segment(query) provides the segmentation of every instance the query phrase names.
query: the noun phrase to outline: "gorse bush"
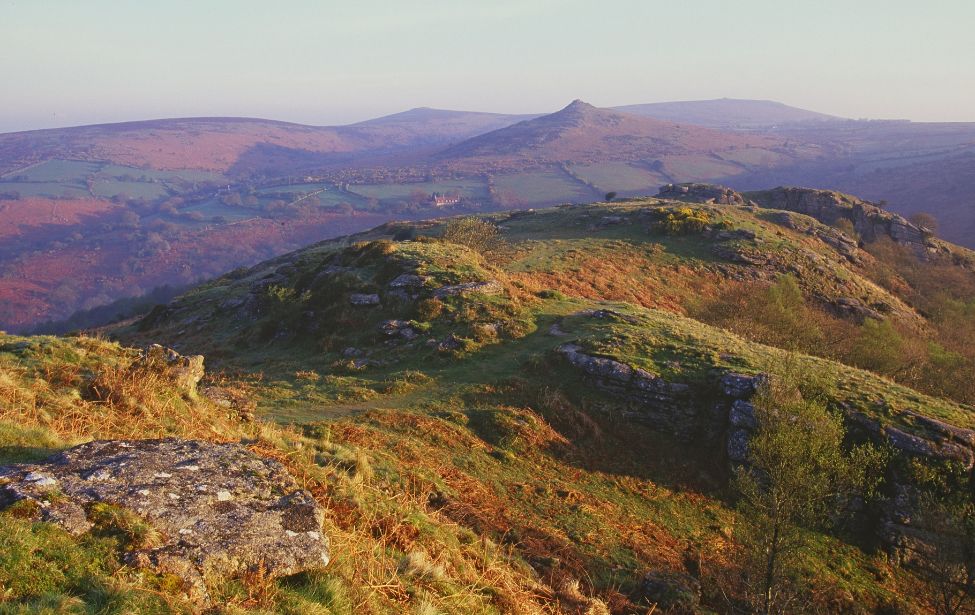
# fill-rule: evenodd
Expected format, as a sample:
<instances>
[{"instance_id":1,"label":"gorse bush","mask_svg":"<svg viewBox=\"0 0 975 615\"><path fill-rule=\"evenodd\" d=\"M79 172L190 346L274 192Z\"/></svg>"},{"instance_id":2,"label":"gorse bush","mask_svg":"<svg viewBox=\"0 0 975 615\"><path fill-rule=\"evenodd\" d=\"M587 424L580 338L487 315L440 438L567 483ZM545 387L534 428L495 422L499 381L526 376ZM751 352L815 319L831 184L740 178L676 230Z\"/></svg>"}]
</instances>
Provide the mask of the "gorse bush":
<instances>
[{"instance_id":1,"label":"gorse bush","mask_svg":"<svg viewBox=\"0 0 975 615\"><path fill-rule=\"evenodd\" d=\"M671 210L666 210L663 218L657 221L655 228L660 232L670 235L686 235L700 233L713 221L709 213L699 208L679 207Z\"/></svg>"}]
</instances>

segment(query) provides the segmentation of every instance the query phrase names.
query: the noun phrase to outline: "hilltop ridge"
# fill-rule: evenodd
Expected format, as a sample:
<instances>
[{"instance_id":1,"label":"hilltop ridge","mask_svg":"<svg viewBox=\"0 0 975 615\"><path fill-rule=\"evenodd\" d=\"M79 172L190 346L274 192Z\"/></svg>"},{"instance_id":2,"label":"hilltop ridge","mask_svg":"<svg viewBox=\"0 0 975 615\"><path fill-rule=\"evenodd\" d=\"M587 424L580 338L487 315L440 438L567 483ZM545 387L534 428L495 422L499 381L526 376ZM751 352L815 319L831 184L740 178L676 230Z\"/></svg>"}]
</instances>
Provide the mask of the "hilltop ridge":
<instances>
[{"instance_id":1,"label":"hilltop ridge","mask_svg":"<svg viewBox=\"0 0 975 615\"><path fill-rule=\"evenodd\" d=\"M645 160L666 155L719 151L733 146L744 147L772 146L773 141L767 138L734 134L693 126L680 126L671 122L598 108L578 99L557 112L528 120L478 136L448 148L438 155L443 159L498 158L530 159L535 162L558 162L570 160L577 162L604 160Z\"/></svg>"}]
</instances>

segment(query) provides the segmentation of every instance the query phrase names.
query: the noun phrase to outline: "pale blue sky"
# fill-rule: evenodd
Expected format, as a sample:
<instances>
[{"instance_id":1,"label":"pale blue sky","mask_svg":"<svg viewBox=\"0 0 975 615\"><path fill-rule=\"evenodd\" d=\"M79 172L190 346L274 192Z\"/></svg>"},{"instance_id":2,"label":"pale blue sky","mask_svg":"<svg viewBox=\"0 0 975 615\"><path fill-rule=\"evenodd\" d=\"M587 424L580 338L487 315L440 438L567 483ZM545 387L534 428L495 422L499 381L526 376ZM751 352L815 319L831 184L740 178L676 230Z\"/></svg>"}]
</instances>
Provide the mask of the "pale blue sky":
<instances>
[{"instance_id":1,"label":"pale blue sky","mask_svg":"<svg viewBox=\"0 0 975 615\"><path fill-rule=\"evenodd\" d=\"M599 106L721 97L764 98L843 116L975 121L975 3L970 0L665 0L458 0L238 1L223 0L0 0L0 131L160 117L215 115L246 115L318 124L345 123L419 106L505 112L540 112L558 109L577 97Z\"/></svg>"}]
</instances>

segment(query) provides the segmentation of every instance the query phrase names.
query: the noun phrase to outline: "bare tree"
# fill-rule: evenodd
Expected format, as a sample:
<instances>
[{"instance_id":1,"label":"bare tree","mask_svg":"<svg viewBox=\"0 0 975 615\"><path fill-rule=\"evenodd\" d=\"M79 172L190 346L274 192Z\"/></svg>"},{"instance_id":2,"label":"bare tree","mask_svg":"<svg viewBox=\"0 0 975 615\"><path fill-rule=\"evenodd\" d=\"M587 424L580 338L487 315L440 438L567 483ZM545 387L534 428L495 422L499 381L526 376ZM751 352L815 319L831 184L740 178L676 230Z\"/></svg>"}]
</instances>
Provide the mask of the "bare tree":
<instances>
[{"instance_id":1,"label":"bare tree","mask_svg":"<svg viewBox=\"0 0 975 615\"><path fill-rule=\"evenodd\" d=\"M449 220L444 228L442 239L447 242L463 245L479 253L484 254L498 250L503 246L504 242L497 227L493 224L475 217L464 217Z\"/></svg>"},{"instance_id":2,"label":"bare tree","mask_svg":"<svg viewBox=\"0 0 975 615\"><path fill-rule=\"evenodd\" d=\"M932 214L925 212L919 212L909 216L909 221L920 228L929 235L934 235L938 232L939 226L937 218Z\"/></svg>"}]
</instances>

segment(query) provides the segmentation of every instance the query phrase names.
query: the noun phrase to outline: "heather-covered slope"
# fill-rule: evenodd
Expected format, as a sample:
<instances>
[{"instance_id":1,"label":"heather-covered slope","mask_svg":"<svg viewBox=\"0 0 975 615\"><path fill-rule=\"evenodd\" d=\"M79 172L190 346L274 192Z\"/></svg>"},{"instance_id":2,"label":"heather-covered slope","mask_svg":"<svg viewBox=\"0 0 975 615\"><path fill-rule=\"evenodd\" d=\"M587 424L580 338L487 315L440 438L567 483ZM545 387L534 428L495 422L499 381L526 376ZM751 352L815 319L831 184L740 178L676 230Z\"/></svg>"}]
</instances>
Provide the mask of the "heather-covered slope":
<instances>
[{"instance_id":1,"label":"heather-covered slope","mask_svg":"<svg viewBox=\"0 0 975 615\"><path fill-rule=\"evenodd\" d=\"M532 119L473 138L448 148L439 157L459 163L466 159L475 159L482 164L515 164L526 160L545 163L568 162L578 163L614 161L650 161L668 156L715 153L738 148L774 149L782 147L783 143L772 138L721 131L604 109L599 109L577 99L559 112Z\"/></svg>"}]
</instances>

